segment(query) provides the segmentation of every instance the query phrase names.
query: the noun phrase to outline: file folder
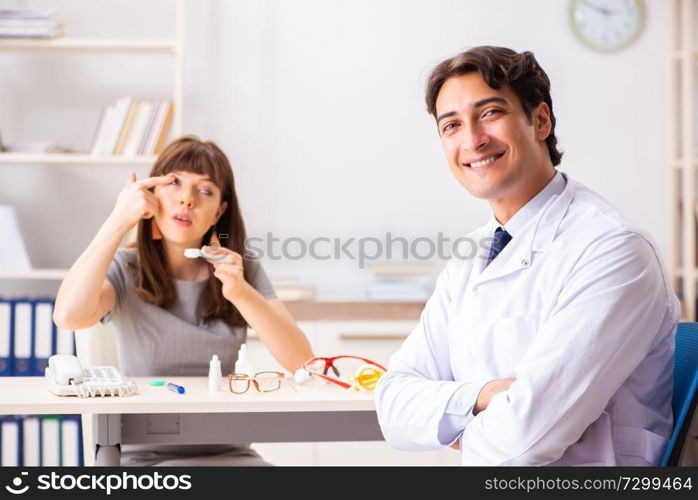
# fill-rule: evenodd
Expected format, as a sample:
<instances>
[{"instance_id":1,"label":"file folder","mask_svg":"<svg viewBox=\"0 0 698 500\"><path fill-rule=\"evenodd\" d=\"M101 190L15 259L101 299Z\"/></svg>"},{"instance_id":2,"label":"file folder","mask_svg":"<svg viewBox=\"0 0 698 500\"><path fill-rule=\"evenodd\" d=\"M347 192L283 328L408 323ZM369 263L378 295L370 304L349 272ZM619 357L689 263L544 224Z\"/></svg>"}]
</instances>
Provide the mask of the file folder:
<instances>
[{"instance_id":1,"label":"file folder","mask_svg":"<svg viewBox=\"0 0 698 500\"><path fill-rule=\"evenodd\" d=\"M61 466L83 466L82 453L81 419L79 415L67 415L61 417Z\"/></svg>"},{"instance_id":2,"label":"file folder","mask_svg":"<svg viewBox=\"0 0 698 500\"><path fill-rule=\"evenodd\" d=\"M13 372L14 364L12 334L13 328L12 299L0 298L0 376L10 376Z\"/></svg>"},{"instance_id":3,"label":"file folder","mask_svg":"<svg viewBox=\"0 0 698 500\"><path fill-rule=\"evenodd\" d=\"M20 422L18 418L13 416L7 416L5 417L0 417L0 440L1 446L0 465L5 466L22 466L21 433Z\"/></svg>"},{"instance_id":4,"label":"file folder","mask_svg":"<svg viewBox=\"0 0 698 500\"><path fill-rule=\"evenodd\" d=\"M60 466L61 455L60 450L60 424L58 416L41 416L41 465L44 466Z\"/></svg>"},{"instance_id":5,"label":"file folder","mask_svg":"<svg viewBox=\"0 0 698 500\"><path fill-rule=\"evenodd\" d=\"M23 466L41 466L41 461L40 420L38 416L23 416L22 421L22 439L23 461Z\"/></svg>"},{"instance_id":6,"label":"file folder","mask_svg":"<svg viewBox=\"0 0 698 500\"><path fill-rule=\"evenodd\" d=\"M30 300L26 299L18 299L14 301L14 365L13 376L28 376L33 374L32 359L32 304Z\"/></svg>"},{"instance_id":7,"label":"file folder","mask_svg":"<svg viewBox=\"0 0 698 500\"><path fill-rule=\"evenodd\" d=\"M53 314L53 301L50 299L38 299L33 301L33 312L32 331L34 332L33 353L33 364L32 375L39 376L43 376L45 370L48 365L48 359L55 351L55 330L52 316Z\"/></svg>"}]
</instances>

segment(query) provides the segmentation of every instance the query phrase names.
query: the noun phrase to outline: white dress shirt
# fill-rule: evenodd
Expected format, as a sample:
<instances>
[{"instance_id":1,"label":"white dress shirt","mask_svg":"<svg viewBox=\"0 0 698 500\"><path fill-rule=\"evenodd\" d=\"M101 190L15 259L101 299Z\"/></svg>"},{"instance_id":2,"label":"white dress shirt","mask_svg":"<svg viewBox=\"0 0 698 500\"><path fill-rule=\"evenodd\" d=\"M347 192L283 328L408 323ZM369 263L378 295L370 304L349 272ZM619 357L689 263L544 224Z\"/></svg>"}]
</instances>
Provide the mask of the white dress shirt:
<instances>
[{"instance_id":1,"label":"white dress shirt","mask_svg":"<svg viewBox=\"0 0 698 500\"><path fill-rule=\"evenodd\" d=\"M657 465L672 428L671 402L674 336L680 310L653 239L627 221L603 198L574 180L557 174L547 186L504 226L514 238L487 267L484 245L474 259L451 259L442 273L416 327L391 359L388 372L378 383L375 405L385 439L395 447L408 450L427 450L447 446L459 433L463 465ZM517 379L508 389L493 396L486 410L473 417L471 410L480 390L488 381L508 377ZM491 237L498 224L494 219L469 236L478 242Z\"/></svg>"}]
</instances>

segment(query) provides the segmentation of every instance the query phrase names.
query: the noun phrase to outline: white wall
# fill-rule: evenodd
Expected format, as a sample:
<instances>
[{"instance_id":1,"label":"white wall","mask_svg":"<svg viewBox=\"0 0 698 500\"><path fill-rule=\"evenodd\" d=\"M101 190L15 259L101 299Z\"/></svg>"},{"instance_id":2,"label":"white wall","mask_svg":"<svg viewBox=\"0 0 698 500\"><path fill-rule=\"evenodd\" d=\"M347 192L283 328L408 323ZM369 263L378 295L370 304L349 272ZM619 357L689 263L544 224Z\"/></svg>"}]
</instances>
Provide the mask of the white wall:
<instances>
[{"instance_id":1,"label":"white wall","mask_svg":"<svg viewBox=\"0 0 698 500\"><path fill-rule=\"evenodd\" d=\"M605 55L591 52L574 39L566 18L568 2L560 0L270 0L198 1L188 3L185 131L218 141L232 159L250 235L262 235L269 231L281 236L376 236L388 231L405 237L434 236L440 231L455 238L487 221L488 205L469 196L449 175L433 122L424 110L423 85L429 70L439 61L473 45L494 44L533 51L550 76L559 138L566 152L562 169L603 194L654 235L664 250L668 247L666 192L665 84L666 2L646 1L647 23L639 41L619 54ZM173 66L167 56L0 55L0 130L5 141L52 140L87 150L101 107L127 93L139 99L168 97ZM9 166L0 166L0 200L18 205L35 266L68 266L95 233L127 175L127 167ZM71 34L164 36L172 32L173 16L169 1L107 1L79 2L26 0L6 3L21 6L53 5ZM298 274L330 293L355 289L361 281L354 262L267 263L273 273Z\"/></svg>"}]
</instances>

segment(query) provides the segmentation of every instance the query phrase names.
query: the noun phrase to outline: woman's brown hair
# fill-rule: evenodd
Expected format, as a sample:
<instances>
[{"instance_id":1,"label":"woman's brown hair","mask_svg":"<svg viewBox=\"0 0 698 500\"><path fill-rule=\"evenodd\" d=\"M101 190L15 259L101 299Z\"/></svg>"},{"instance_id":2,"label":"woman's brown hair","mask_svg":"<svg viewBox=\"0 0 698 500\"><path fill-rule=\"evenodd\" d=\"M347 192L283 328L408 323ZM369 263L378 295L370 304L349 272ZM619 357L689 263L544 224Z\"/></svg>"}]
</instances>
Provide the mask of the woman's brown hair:
<instances>
[{"instance_id":1,"label":"woman's brown hair","mask_svg":"<svg viewBox=\"0 0 698 500\"><path fill-rule=\"evenodd\" d=\"M151 170L150 176L162 176L174 171L182 171L208 176L221 191L221 202L227 202L227 207L215 225L207 231L203 237L203 243L208 244L214 231L219 235L228 235L220 240L221 246L228 248L244 256L245 252L246 231L236 193L232 168L226 156L218 146L210 141L203 141L195 136L184 136L173 141L161 152ZM154 240L152 236L152 219L142 219L138 225L136 245L138 253L138 262L135 279L136 291L139 297L146 302L165 308L171 307L176 297L176 289L167 270L162 240ZM205 323L218 319L223 321L230 326L246 326L246 321L235 307L223 297L221 282L210 273L207 284L197 306L198 317ZM249 281L248 268L244 267L244 278Z\"/></svg>"},{"instance_id":2,"label":"woman's brown hair","mask_svg":"<svg viewBox=\"0 0 698 500\"><path fill-rule=\"evenodd\" d=\"M426 91L426 103L428 112L436 118L436 102L441 88L447 79L478 71L489 87L497 90L508 84L520 100L527 116L531 121L533 108L542 102L546 103L550 111L551 131L545 141L553 166L560 164L563 153L558 151L555 133L556 119L554 114L550 90L550 80L535 58L532 52L527 51L520 53L508 48L492 46L475 47L442 62L433 69L428 79Z\"/></svg>"}]
</instances>

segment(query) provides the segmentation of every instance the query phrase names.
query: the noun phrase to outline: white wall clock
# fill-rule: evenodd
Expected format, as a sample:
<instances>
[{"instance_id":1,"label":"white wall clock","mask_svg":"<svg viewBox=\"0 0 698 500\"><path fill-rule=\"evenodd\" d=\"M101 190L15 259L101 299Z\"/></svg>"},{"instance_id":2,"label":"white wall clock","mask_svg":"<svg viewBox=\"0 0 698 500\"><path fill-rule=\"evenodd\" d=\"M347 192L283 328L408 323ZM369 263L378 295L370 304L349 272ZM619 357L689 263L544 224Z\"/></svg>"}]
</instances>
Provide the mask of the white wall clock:
<instances>
[{"instance_id":1,"label":"white wall clock","mask_svg":"<svg viewBox=\"0 0 698 500\"><path fill-rule=\"evenodd\" d=\"M645 22L645 10L643 0L570 0L569 7L569 23L577 38L589 47L597 51L608 52L615 51L627 46L635 40L641 32Z\"/></svg>"}]
</instances>

